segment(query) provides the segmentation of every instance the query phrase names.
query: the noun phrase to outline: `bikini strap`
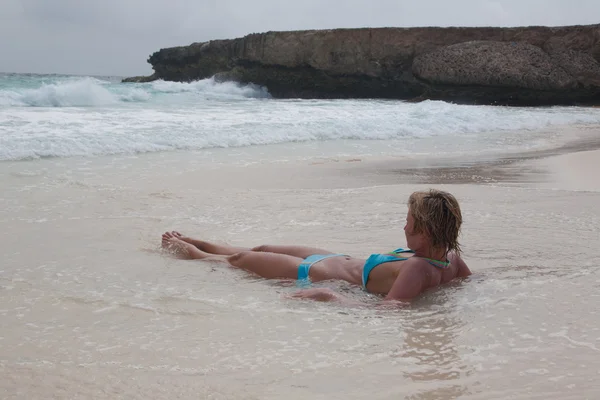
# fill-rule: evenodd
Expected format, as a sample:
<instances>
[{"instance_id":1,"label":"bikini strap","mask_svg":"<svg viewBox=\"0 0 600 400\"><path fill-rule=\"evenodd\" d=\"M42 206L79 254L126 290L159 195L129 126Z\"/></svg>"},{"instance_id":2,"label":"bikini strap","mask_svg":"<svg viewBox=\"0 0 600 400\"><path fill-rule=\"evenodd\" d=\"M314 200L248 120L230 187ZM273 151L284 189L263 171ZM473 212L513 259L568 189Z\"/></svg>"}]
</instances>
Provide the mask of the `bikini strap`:
<instances>
[{"instance_id":1,"label":"bikini strap","mask_svg":"<svg viewBox=\"0 0 600 400\"><path fill-rule=\"evenodd\" d=\"M448 268L450 264L450 261L442 261L424 257L419 257L422 258L432 265L437 268L444 269ZM407 253L405 252L411 253L415 253L413 250L401 248L399 248L387 254L392 254Z\"/></svg>"},{"instance_id":2,"label":"bikini strap","mask_svg":"<svg viewBox=\"0 0 600 400\"><path fill-rule=\"evenodd\" d=\"M448 268L450 265L450 261L442 261L423 257L419 257L422 258L432 265L437 268L444 269ZM395 250L386 254L395 255L402 253L415 253L413 250L401 248L399 248Z\"/></svg>"},{"instance_id":3,"label":"bikini strap","mask_svg":"<svg viewBox=\"0 0 600 400\"><path fill-rule=\"evenodd\" d=\"M399 248L387 254L391 254L408 253L414 253L414 251L409 249Z\"/></svg>"},{"instance_id":4,"label":"bikini strap","mask_svg":"<svg viewBox=\"0 0 600 400\"><path fill-rule=\"evenodd\" d=\"M428 258L422 257L425 260L430 264L435 267L441 269L445 269L449 267L451 263L448 259L448 261L442 261Z\"/></svg>"}]
</instances>

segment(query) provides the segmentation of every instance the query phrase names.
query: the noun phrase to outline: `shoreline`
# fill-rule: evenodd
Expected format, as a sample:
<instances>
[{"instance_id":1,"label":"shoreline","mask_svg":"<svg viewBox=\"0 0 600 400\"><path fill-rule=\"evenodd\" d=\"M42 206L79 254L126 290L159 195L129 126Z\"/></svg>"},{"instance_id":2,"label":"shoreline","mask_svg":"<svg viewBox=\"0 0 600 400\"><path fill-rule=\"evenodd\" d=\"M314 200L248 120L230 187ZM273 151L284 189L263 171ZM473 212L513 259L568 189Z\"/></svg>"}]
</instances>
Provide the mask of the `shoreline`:
<instances>
[{"instance_id":1,"label":"shoreline","mask_svg":"<svg viewBox=\"0 0 600 400\"><path fill-rule=\"evenodd\" d=\"M554 149L508 155L509 161L469 160L499 182L458 178L448 170L467 160L415 159L368 157L360 161L345 158L244 165L211 164L209 156L201 160L192 152L0 163L2 191L0 195L0 252L3 256L0 299L2 371L7 378L1 387L6 393L43 399L49 392L82 393L88 398L109 399L113 393L143 393L147 399L197 398L199 392L215 398L309 398L325 386L351 400L373 397L373 388L351 382L387 382L390 375L395 379L378 397L451 397L459 393L467 399L485 398L485 393L499 393L498 397L511 398L521 387L550 399L561 399L573 392L568 385L593 396L599 393L594 383L598 362L591 332L600 329L588 316L599 312L597 301L580 307L582 295L593 298L598 291L598 237L600 192L568 191L591 188L600 152L588 143L571 141ZM202 239L247 247L262 244L301 244L361 257L403 246L407 196L431 185L423 181L443 176L439 187L460 199L464 220L461 242L473 277L426 294L407 310L349 309L333 304L291 301L284 296L297 289L291 282L270 281L208 262L176 260L160 251L160 233L173 229ZM372 304L379 300L355 287L324 281L349 297ZM555 190L583 170L588 172L576 186ZM556 262L557 248L569 248L570 256ZM498 173L515 173L514 182ZM595 127L587 137L600 136ZM526 166L535 172L527 179Z\"/></svg>"},{"instance_id":2,"label":"shoreline","mask_svg":"<svg viewBox=\"0 0 600 400\"><path fill-rule=\"evenodd\" d=\"M378 162L376 168L379 173L400 176L404 183L427 184L456 184L515 183L531 183L552 180L552 176L558 173L565 175L571 167L576 168L571 174L575 175L581 169L592 171L600 169L600 127L577 127L576 130L585 134L556 147L539 150L525 151L517 153L500 155L489 159L449 159L436 162L430 161L427 165L413 166L398 166L399 163L388 160ZM585 153L590 155L585 159L589 165L584 166L580 165L573 166L569 161L576 159L578 153ZM396 164L388 167L383 164Z\"/></svg>"},{"instance_id":3,"label":"shoreline","mask_svg":"<svg viewBox=\"0 0 600 400\"><path fill-rule=\"evenodd\" d=\"M485 155L440 157L433 154L412 156L356 155L341 156L315 155L310 149L319 149L320 143L302 143L302 157L297 153L290 159L268 159L269 155L280 155L278 150L291 151L287 144L256 146L245 148L221 148L187 151L178 151L84 157L48 158L16 161L6 160L0 162L10 174L35 176L69 170L69 175L78 175L76 171L99 167L120 182L119 173L128 174L119 165L128 165L130 169L152 170L154 165L165 171L176 170L178 175L186 175L192 180L198 173L227 176L229 180L212 182L215 187L249 187L248 182L253 181L258 187L287 188L345 188L397 184L510 184L543 182L551 178L552 173L560 172L553 164L560 163L563 170L569 170L568 155L600 150L600 125L558 127L563 133L559 143L540 149L506 153L498 152ZM589 169L594 170L598 165L593 157L588 157ZM264 176L257 182L251 178L257 175ZM329 151L336 149L334 145L327 144ZM549 133L556 134L556 129L548 129ZM168 176L168 172L156 172ZM333 182L327 177L336 177Z\"/></svg>"}]
</instances>

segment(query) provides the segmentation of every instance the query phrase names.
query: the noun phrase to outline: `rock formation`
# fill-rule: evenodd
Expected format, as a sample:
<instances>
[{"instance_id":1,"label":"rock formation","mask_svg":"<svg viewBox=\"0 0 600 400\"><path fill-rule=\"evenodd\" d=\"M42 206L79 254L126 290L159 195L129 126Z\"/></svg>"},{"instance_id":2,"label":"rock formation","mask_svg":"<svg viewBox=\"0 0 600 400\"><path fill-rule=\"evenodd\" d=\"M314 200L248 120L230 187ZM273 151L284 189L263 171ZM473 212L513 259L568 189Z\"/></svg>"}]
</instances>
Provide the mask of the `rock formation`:
<instances>
[{"instance_id":1,"label":"rock formation","mask_svg":"<svg viewBox=\"0 0 600 400\"><path fill-rule=\"evenodd\" d=\"M542 105L563 104L600 104L600 25L559 27L485 28L394 28L322 30L261 33L230 40L217 40L161 50L151 55L148 61L156 72L150 77L129 78L123 81L136 82L158 79L177 81L190 81L212 77L265 86L275 98L382 98L416 100L437 99L472 104Z\"/></svg>"}]
</instances>

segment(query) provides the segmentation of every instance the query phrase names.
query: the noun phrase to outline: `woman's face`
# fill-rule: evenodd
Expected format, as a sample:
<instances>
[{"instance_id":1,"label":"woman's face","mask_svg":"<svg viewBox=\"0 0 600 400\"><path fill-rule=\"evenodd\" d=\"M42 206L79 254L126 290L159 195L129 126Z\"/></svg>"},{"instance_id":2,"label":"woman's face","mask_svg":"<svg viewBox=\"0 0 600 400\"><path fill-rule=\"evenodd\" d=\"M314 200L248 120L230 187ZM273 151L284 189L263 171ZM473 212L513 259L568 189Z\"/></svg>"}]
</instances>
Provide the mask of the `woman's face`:
<instances>
[{"instance_id":1,"label":"woman's face","mask_svg":"<svg viewBox=\"0 0 600 400\"><path fill-rule=\"evenodd\" d=\"M424 233L416 233L414 226L415 221L409 209L406 219L406 224L404 228L407 243L407 247L413 250L422 248L428 246L428 242L427 237Z\"/></svg>"}]
</instances>

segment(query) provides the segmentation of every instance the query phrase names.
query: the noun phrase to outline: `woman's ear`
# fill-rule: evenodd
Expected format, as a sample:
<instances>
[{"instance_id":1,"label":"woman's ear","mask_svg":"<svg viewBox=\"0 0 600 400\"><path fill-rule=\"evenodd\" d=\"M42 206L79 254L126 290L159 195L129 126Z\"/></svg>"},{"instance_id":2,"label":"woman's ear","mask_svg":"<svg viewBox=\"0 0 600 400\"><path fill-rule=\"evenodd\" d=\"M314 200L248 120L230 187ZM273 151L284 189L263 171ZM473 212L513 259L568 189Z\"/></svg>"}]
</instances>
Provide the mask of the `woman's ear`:
<instances>
[{"instance_id":1,"label":"woman's ear","mask_svg":"<svg viewBox=\"0 0 600 400\"><path fill-rule=\"evenodd\" d=\"M432 239L433 237L432 233L428 227L426 226L423 227L423 232L422 232L427 238Z\"/></svg>"}]
</instances>

